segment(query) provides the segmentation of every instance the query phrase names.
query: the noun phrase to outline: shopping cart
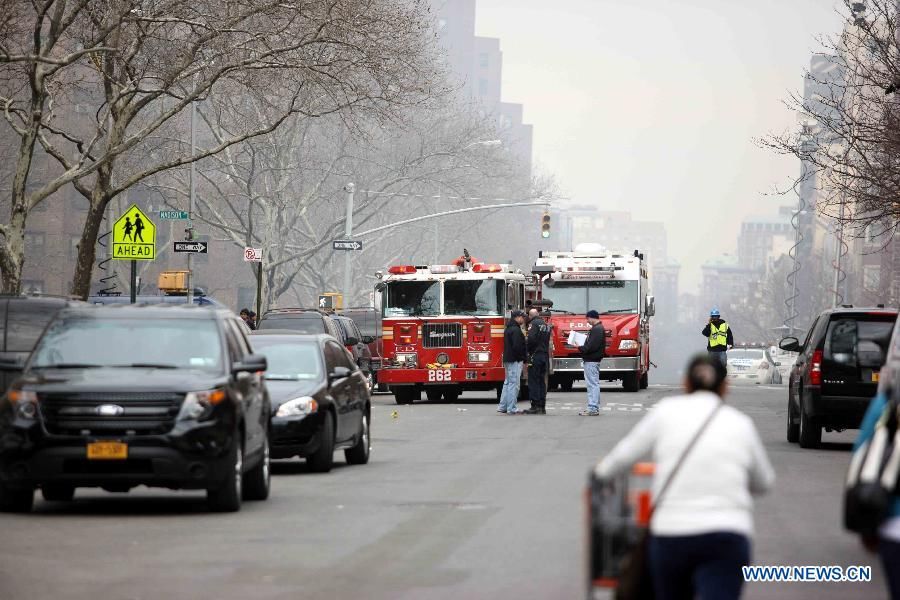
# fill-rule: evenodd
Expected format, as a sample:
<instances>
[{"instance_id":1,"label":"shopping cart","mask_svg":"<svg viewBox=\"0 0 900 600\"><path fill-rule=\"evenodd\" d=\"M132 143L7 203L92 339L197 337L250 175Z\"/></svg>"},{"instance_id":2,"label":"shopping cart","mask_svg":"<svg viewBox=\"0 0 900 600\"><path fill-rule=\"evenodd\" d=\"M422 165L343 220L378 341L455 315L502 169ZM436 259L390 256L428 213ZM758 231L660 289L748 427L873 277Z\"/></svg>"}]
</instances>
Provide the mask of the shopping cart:
<instances>
[{"instance_id":1,"label":"shopping cart","mask_svg":"<svg viewBox=\"0 0 900 600\"><path fill-rule=\"evenodd\" d=\"M622 560L637 541L641 533L649 524L651 505L651 488L654 469L654 463L637 463L630 472L610 479L598 479L591 470L586 498L588 522L587 559L587 598L591 600L609 597L609 591L617 586Z\"/></svg>"}]
</instances>

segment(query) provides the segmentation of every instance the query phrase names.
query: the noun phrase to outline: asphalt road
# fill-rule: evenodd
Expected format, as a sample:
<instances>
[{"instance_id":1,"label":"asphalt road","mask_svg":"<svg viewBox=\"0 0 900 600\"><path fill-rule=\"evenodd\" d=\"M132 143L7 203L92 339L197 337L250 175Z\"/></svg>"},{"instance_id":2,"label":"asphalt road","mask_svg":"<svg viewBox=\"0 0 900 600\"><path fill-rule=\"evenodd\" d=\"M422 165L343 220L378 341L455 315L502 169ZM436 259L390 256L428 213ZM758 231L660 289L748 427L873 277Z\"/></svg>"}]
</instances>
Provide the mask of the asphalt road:
<instances>
[{"instance_id":1,"label":"asphalt road","mask_svg":"<svg viewBox=\"0 0 900 600\"><path fill-rule=\"evenodd\" d=\"M458 404L395 405L390 395L375 396L372 461L367 466L345 466L342 460L330 474L309 474L300 460L277 463L272 496L268 502L245 504L240 514L206 514L203 494L141 489L124 496L80 489L73 504L37 503L32 515L0 515L0 599L6 600L271 599L551 599L584 597L584 517L582 496L588 470L659 398L676 390L661 386L633 395L609 386L603 392L604 409L599 418L579 418L584 391L550 394L547 417L496 415L493 395L467 394ZM840 526L841 488L854 433L825 434L826 448L810 452L784 441L784 388L754 388L734 390L728 400L754 418L778 474L775 492L757 502L756 564L799 565L875 565L872 584L754 584L747 587L745 598L887 598L879 565Z\"/></svg>"}]
</instances>

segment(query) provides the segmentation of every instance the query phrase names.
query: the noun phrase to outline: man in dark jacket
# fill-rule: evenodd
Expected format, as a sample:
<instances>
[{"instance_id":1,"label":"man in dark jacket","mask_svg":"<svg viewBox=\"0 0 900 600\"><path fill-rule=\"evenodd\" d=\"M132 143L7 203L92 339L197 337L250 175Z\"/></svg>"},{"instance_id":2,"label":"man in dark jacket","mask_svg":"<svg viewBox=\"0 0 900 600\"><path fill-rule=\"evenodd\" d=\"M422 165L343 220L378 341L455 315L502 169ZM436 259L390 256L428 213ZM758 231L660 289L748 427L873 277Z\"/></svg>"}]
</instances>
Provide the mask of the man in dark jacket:
<instances>
[{"instance_id":1,"label":"man in dark jacket","mask_svg":"<svg viewBox=\"0 0 900 600\"><path fill-rule=\"evenodd\" d=\"M522 327L525 323L526 315L522 310L516 310L511 312L511 316L504 333L504 341L503 360L505 371L505 378L500 397L497 413L517 414L517 402L523 365L527 357L526 340Z\"/></svg>"},{"instance_id":2,"label":"man in dark jacket","mask_svg":"<svg viewBox=\"0 0 900 600\"><path fill-rule=\"evenodd\" d=\"M589 310L586 315L587 321L591 324L591 329L583 346L578 347L582 356L585 380L587 389L588 402L587 409L579 413L582 416L598 416L600 401L600 363L605 355L605 331L599 317L599 313L595 310Z\"/></svg>"},{"instance_id":3,"label":"man in dark jacket","mask_svg":"<svg viewBox=\"0 0 900 600\"><path fill-rule=\"evenodd\" d=\"M528 383L529 398L531 405L523 414L546 414L546 377L549 361L549 351L551 328L541 317L538 309L532 308L529 312L529 323L527 339L527 351L529 356Z\"/></svg>"},{"instance_id":4,"label":"man in dark jacket","mask_svg":"<svg viewBox=\"0 0 900 600\"><path fill-rule=\"evenodd\" d=\"M727 367L727 350L734 346L733 334L728 323L721 318L718 308L713 308L710 313L710 318L706 326L702 331L702 335L708 338L708 346L707 348L710 358L717 360Z\"/></svg>"}]
</instances>

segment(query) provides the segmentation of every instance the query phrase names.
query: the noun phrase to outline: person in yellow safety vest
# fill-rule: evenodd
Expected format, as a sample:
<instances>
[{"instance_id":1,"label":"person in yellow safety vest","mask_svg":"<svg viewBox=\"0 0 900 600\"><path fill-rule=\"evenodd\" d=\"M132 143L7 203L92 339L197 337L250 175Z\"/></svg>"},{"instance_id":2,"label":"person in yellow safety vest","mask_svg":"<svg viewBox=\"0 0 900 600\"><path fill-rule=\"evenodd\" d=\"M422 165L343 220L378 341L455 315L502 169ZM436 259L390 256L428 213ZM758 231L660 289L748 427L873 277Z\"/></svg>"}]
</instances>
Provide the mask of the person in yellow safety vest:
<instances>
[{"instance_id":1,"label":"person in yellow safety vest","mask_svg":"<svg viewBox=\"0 0 900 600\"><path fill-rule=\"evenodd\" d=\"M710 358L720 361L723 365L727 365L727 350L733 347L734 343L732 331L728 323L721 318L718 308L713 308L710 313L710 320L702 331L703 335L708 338L708 344L707 348Z\"/></svg>"}]
</instances>

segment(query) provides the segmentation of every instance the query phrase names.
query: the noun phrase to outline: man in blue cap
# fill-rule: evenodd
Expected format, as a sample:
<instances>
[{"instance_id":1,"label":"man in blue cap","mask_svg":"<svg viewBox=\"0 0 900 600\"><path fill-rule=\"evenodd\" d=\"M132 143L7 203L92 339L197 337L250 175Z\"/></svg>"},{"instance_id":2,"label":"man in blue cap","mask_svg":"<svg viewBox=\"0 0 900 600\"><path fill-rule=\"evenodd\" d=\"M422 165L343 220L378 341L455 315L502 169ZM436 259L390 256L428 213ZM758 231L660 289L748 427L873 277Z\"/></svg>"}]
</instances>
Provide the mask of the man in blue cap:
<instances>
[{"instance_id":1,"label":"man in blue cap","mask_svg":"<svg viewBox=\"0 0 900 600\"><path fill-rule=\"evenodd\" d=\"M708 338L708 346L707 348L710 358L720 361L723 365L727 366L727 350L733 347L734 343L732 331L728 323L721 318L719 309L714 307L711 311L709 320L701 334Z\"/></svg>"},{"instance_id":2,"label":"man in blue cap","mask_svg":"<svg viewBox=\"0 0 900 600\"><path fill-rule=\"evenodd\" d=\"M605 331L597 310L589 310L586 314L586 319L592 327L583 345L579 347L583 362L584 374L587 390L588 402L587 409L578 413L582 416L598 416L600 400L600 363L605 355Z\"/></svg>"}]
</instances>

